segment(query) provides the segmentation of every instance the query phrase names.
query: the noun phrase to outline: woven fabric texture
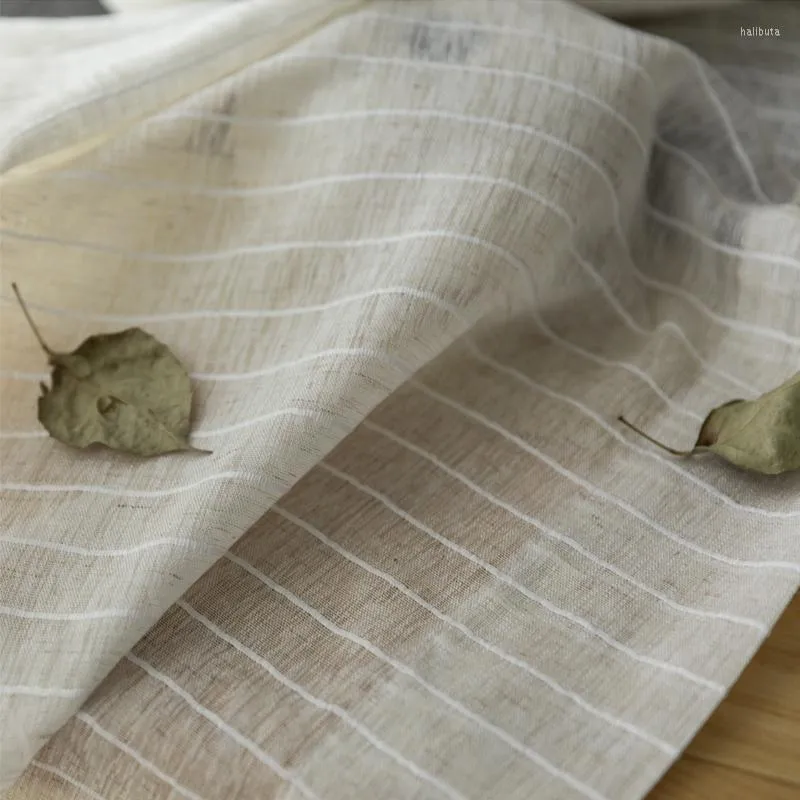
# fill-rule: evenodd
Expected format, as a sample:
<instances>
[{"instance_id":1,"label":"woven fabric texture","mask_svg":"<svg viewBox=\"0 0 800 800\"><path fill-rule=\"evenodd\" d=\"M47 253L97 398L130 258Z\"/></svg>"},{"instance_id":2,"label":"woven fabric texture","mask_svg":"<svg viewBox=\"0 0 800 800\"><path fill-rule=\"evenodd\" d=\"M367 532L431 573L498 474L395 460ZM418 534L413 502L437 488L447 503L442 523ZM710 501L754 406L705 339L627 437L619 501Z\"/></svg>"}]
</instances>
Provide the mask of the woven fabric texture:
<instances>
[{"instance_id":1,"label":"woven fabric texture","mask_svg":"<svg viewBox=\"0 0 800 800\"><path fill-rule=\"evenodd\" d=\"M577 4L523 0L256 0L78 20L0 19L0 255L2 262L0 329L0 786L8 800L249 800L637 800L645 795L717 706L798 588L800 568L799 476L761 478L709 458L673 459L619 425L619 413L674 446L690 446L708 409L735 397L752 398L789 378L800 364L800 13L791 3L729 4L686 16L654 15L632 27ZM138 325L168 344L189 368L195 387L194 443L214 453L140 460L107 451L74 451L47 438L35 416L46 361L10 290L16 280L50 346L69 350L89 335Z\"/></svg>"}]
</instances>

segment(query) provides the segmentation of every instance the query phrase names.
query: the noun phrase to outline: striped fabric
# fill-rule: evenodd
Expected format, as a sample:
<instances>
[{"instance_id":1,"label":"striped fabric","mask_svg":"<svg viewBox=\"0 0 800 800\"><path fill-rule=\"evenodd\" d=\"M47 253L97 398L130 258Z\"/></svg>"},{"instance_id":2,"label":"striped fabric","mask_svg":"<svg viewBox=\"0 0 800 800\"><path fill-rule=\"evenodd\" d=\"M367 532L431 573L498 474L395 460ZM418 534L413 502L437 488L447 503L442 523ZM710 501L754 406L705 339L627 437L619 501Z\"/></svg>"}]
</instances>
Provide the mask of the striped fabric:
<instances>
[{"instance_id":1,"label":"striped fabric","mask_svg":"<svg viewBox=\"0 0 800 800\"><path fill-rule=\"evenodd\" d=\"M709 407L775 387L798 369L800 346L800 49L800 16L790 3L740 4L685 17L654 17L636 29L560 0L261 0L78 21L0 23L2 310L0 317L0 783L8 800L250 800L635 800L645 795L723 698L800 583L800 506L797 475L765 479L738 472L711 458L673 460L616 423L619 413L675 446L689 445ZM115 453L72 451L47 438L35 419L38 382L46 379L44 358L9 289L16 280L50 345L69 350L90 334L140 325L169 345L191 370L195 388L194 442L214 454L138 460ZM783 37L743 37L744 26L779 27Z\"/></svg>"}]
</instances>

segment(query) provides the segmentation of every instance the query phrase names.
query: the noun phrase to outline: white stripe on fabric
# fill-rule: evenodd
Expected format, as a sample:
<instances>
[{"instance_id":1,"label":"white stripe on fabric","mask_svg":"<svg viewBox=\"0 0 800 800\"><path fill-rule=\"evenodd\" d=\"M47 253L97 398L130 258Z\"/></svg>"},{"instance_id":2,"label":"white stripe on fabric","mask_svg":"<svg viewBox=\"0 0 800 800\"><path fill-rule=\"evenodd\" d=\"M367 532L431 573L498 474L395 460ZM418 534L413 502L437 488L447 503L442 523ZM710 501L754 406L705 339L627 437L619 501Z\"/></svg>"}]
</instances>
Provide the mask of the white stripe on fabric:
<instances>
[{"instance_id":1,"label":"white stripe on fabric","mask_svg":"<svg viewBox=\"0 0 800 800\"><path fill-rule=\"evenodd\" d=\"M180 191L226 197L249 196L263 196L330 185L383 180L398 181L448 180L504 187L522 194L556 213L569 227L574 238L577 221L570 216L566 209L539 193L511 180L475 174L430 173L426 172L404 173L363 173L332 175L279 185L241 189L229 189L171 182L118 179L109 173L71 171L59 175L73 179L97 179L114 184L157 187L163 190ZM705 360L682 329L675 323L663 323L651 330L640 325L627 311L594 264L583 257L571 239L570 252L596 283L615 311L629 328L642 335L650 335L662 328L674 331L684 342L691 356L707 369L748 392L752 392L752 386L719 370ZM49 309L41 310L100 321L130 323L160 322L191 318L258 317L274 317L319 310L343 303L350 298L344 298L329 303L310 306L304 309L256 310L229 311L223 310L196 310L155 315L105 315ZM800 261L778 255L773 257L769 254L721 245L674 218L668 216L646 204L659 219L680 227L684 232L713 248L736 255L800 266ZM378 292L393 293L393 288L382 288L352 296L359 299ZM398 287L398 295L402 290L410 295L415 291L409 287ZM9 298L3 297L3 302L16 302Z\"/></svg>"},{"instance_id":2,"label":"white stripe on fabric","mask_svg":"<svg viewBox=\"0 0 800 800\"><path fill-rule=\"evenodd\" d=\"M123 557L136 554L158 547L191 548L199 546L197 540L188 538L165 537L151 540L125 548L90 548L30 538L20 537L0 536L0 546L4 545L21 546L47 550L71 555L97 557Z\"/></svg>"},{"instance_id":3,"label":"white stripe on fabric","mask_svg":"<svg viewBox=\"0 0 800 800\"><path fill-rule=\"evenodd\" d=\"M673 533L640 511L623 499L610 494L569 470L522 439L486 417L470 409L414 379L410 379L409 383L426 395L460 412L469 418L494 431L546 464L557 473L594 495L626 512L663 536L690 550L716 561L737 567L752 569L788 570L800 574L800 564L791 562L771 561L753 561L734 558L713 552Z\"/></svg>"},{"instance_id":4,"label":"white stripe on fabric","mask_svg":"<svg viewBox=\"0 0 800 800\"><path fill-rule=\"evenodd\" d=\"M597 556L566 534L556 531L534 516L503 500L474 482L463 474L452 468L428 451L414 444L395 433L366 419L362 424L366 429L376 432L433 464L438 468L455 479L492 504L506 511L522 521L533 526L543 535L567 546L599 566L679 612L702 618L718 620L755 629L762 634L768 630L766 625L756 620L722 612L709 611L681 604L655 589L641 582L623 570Z\"/></svg>"},{"instance_id":5,"label":"white stripe on fabric","mask_svg":"<svg viewBox=\"0 0 800 800\"><path fill-rule=\"evenodd\" d=\"M50 612L36 611L2 605L0 609L0 614L17 618L46 621L89 621L116 618L124 618L136 616L132 609L108 609L80 612Z\"/></svg>"},{"instance_id":6,"label":"white stripe on fabric","mask_svg":"<svg viewBox=\"0 0 800 800\"><path fill-rule=\"evenodd\" d=\"M613 107L589 93L585 92L573 84L552 79L540 74L500 68L409 59L337 52L333 53L287 53L280 54L283 61L327 61L376 65L434 71L439 70L457 73L460 77L470 73L536 82L575 95L597 107L617 120L632 136L642 154L646 155L648 148L634 124Z\"/></svg>"},{"instance_id":7,"label":"white stripe on fabric","mask_svg":"<svg viewBox=\"0 0 800 800\"><path fill-rule=\"evenodd\" d=\"M34 758L30 763L35 767L58 777L65 781L93 800L105 800L107 799L93 790L89 787L73 778L60 768L49 765Z\"/></svg>"},{"instance_id":8,"label":"white stripe on fabric","mask_svg":"<svg viewBox=\"0 0 800 800\"><path fill-rule=\"evenodd\" d=\"M73 698L80 697L87 693L82 689L73 689L53 687L45 687L26 685L0 685L0 695L12 696L16 695L23 696L45 698Z\"/></svg>"},{"instance_id":9,"label":"white stripe on fabric","mask_svg":"<svg viewBox=\"0 0 800 800\"><path fill-rule=\"evenodd\" d=\"M541 672L523 659L514 656L481 637L465 625L441 611L391 575L367 563L335 542L309 523L275 504L271 510L300 528L347 560L393 587L448 626L453 628L484 649L506 662L524 671L560 695L566 697L583 710L604 721L609 725L623 730L670 755L676 755L678 751L676 747L649 733L640 727L619 718L594 706L579 694L565 688L554 679Z\"/></svg>"},{"instance_id":10,"label":"white stripe on fabric","mask_svg":"<svg viewBox=\"0 0 800 800\"><path fill-rule=\"evenodd\" d=\"M620 642L579 615L560 607L529 589L468 549L459 545L431 528L402 509L385 495L373 489L347 473L332 466L323 460L318 466L341 480L374 499L415 528L482 569L499 581L514 589L529 600L550 612L580 628L612 649L616 649L633 660L681 677L695 684L720 694L724 692L724 686L677 665L662 661L639 653Z\"/></svg>"},{"instance_id":11,"label":"white stripe on fabric","mask_svg":"<svg viewBox=\"0 0 800 800\"><path fill-rule=\"evenodd\" d=\"M575 408L598 425L621 444L641 455L656 461L697 486L717 499L736 510L776 519L794 519L800 517L800 511L793 512L775 511L740 503L710 484L697 477L678 463L654 449L638 445L605 420L603 416L588 406L576 399L556 391L534 380L524 373L512 367L502 364L481 351L467 339L466 344L474 356L498 371L510 375L535 390L559 402L565 403Z\"/></svg>"},{"instance_id":12,"label":"white stripe on fabric","mask_svg":"<svg viewBox=\"0 0 800 800\"><path fill-rule=\"evenodd\" d=\"M202 798L194 792L184 787L173 778L164 772L131 747L102 727L91 715L84 711L79 711L74 717L87 725L92 730L108 742L116 747L169 786L174 791L188 800L202 800Z\"/></svg>"},{"instance_id":13,"label":"white stripe on fabric","mask_svg":"<svg viewBox=\"0 0 800 800\"><path fill-rule=\"evenodd\" d=\"M610 800L589 786L553 764L533 749L527 746L505 731L474 712L447 694L426 681L414 670L385 653L368 640L340 627L288 590L278 584L249 563L229 552L224 556L242 568L269 588L298 607L334 635L344 638L362 648L400 673L410 678L432 695L483 729L488 731L532 762L566 783L591 800Z\"/></svg>"},{"instance_id":14,"label":"white stripe on fabric","mask_svg":"<svg viewBox=\"0 0 800 800\"><path fill-rule=\"evenodd\" d=\"M466 800L463 795L447 784L420 767L380 739L342 707L317 697L279 671L273 664L237 639L224 631L218 626L185 601L180 600L175 604L194 619L199 622L221 640L252 661L276 680L317 708L334 715L343 721L380 752L389 757L405 770L417 778L428 783L451 800Z\"/></svg>"},{"instance_id":15,"label":"white stripe on fabric","mask_svg":"<svg viewBox=\"0 0 800 800\"><path fill-rule=\"evenodd\" d=\"M227 723L218 715L207 708L174 681L147 662L132 653L127 653L125 658L137 666L150 676L161 683L182 699L192 709L207 720L222 733L227 736L265 765L269 767L272 771L309 800L321 800L294 772L285 768L254 742Z\"/></svg>"}]
</instances>

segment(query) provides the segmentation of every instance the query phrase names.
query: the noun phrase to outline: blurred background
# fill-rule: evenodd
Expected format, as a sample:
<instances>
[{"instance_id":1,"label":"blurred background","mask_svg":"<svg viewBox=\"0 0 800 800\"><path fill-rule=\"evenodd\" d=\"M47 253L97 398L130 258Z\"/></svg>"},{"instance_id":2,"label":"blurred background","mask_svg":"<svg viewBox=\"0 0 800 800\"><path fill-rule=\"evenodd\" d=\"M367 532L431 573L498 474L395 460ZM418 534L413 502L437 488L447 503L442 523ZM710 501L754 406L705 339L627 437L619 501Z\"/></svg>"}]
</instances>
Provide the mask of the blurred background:
<instances>
[{"instance_id":1,"label":"blurred background","mask_svg":"<svg viewBox=\"0 0 800 800\"><path fill-rule=\"evenodd\" d=\"M17 16L51 16L60 17L104 14L108 13L106 7L98 0L1 0L0 5L0 16L8 17Z\"/></svg>"}]
</instances>

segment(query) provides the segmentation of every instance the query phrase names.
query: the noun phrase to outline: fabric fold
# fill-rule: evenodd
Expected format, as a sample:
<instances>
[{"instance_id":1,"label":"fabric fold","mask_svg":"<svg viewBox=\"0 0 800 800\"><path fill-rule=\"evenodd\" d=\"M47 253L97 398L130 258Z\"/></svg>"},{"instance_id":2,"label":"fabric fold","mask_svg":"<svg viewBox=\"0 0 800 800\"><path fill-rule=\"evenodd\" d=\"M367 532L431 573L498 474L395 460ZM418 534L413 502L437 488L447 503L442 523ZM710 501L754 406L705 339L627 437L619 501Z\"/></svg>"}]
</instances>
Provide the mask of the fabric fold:
<instances>
[{"instance_id":1,"label":"fabric fold","mask_svg":"<svg viewBox=\"0 0 800 800\"><path fill-rule=\"evenodd\" d=\"M126 18L63 26L57 53L45 52L53 37L29 29L46 75L65 74L63 99L51 89L10 102L0 133L3 169L0 454L4 500L0 514L0 783L11 800L88 791L99 797L526 798L626 800L643 796L711 713L797 589L800 560L796 477L762 480L709 461L674 462L620 429L615 417L623 411L654 436L686 444L708 407L774 387L798 367L800 218L784 129L755 111L764 92L654 34L632 30L569 3L441 2L262 2ZM138 324L169 345L190 370L196 389L193 441L214 455L137 461L114 453L69 451L43 436L34 412L45 362L8 289L16 281L49 342L70 349L88 335ZM22 76L25 35L5 59ZM14 100L11 76L1 94Z\"/></svg>"}]
</instances>

